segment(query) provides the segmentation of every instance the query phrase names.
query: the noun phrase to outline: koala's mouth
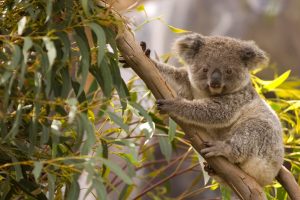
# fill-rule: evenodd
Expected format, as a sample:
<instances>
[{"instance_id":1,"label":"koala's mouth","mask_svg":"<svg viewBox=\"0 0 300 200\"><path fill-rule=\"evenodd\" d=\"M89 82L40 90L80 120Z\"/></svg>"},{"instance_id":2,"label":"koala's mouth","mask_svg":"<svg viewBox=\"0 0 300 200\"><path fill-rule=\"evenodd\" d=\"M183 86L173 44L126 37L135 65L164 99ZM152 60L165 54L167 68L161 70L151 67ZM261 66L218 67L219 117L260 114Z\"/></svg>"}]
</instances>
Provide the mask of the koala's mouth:
<instances>
[{"instance_id":1,"label":"koala's mouth","mask_svg":"<svg viewBox=\"0 0 300 200\"><path fill-rule=\"evenodd\" d=\"M210 86L208 87L211 94L213 95L217 95L222 93L223 92L223 88L225 87L222 86L218 87L214 87Z\"/></svg>"}]
</instances>

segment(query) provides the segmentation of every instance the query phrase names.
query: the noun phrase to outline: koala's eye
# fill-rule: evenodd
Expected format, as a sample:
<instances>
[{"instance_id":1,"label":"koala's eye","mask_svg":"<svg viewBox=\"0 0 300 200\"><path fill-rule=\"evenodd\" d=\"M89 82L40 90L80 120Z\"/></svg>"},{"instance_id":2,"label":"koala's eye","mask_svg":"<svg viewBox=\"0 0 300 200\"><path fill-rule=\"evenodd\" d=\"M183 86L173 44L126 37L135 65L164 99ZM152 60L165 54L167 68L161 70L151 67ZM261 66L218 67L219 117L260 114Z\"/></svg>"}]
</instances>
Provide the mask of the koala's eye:
<instances>
[{"instance_id":1,"label":"koala's eye","mask_svg":"<svg viewBox=\"0 0 300 200\"><path fill-rule=\"evenodd\" d=\"M226 69L226 73L228 74L232 74L232 69Z\"/></svg>"},{"instance_id":2,"label":"koala's eye","mask_svg":"<svg viewBox=\"0 0 300 200\"><path fill-rule=\"evenodd\" d=\"M208 72L208 69L207 68L203 68L203 72L206 72L204 73Z\"/></svg>"}]
</instances>

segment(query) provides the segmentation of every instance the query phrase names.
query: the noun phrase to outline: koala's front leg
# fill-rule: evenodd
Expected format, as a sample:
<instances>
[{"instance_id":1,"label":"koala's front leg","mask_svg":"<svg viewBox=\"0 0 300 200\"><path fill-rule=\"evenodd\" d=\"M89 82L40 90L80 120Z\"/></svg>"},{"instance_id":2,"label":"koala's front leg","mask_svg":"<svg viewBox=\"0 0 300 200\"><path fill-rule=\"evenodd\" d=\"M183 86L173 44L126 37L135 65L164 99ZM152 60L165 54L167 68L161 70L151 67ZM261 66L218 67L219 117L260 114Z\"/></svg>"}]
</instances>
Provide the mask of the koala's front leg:
<instances>
[{"instance_id":1,"label":"koala's front leg","mask_svg":"<svg viewBox=\"0 0 300 200\"><path fill-rule=\"evenodd\" d=\"M196 100L192 101L184 99L159 100L157 102L158 109L162 113L167 113L187 123L190 123L202 126L206 128L220 128L229 126L231 124L238 118L239 114L237 111L239 109L239 105L230 103L230 98L229 100L223 99L212 98L210 99L204 99Z\"/></svg>"}]
</instances>

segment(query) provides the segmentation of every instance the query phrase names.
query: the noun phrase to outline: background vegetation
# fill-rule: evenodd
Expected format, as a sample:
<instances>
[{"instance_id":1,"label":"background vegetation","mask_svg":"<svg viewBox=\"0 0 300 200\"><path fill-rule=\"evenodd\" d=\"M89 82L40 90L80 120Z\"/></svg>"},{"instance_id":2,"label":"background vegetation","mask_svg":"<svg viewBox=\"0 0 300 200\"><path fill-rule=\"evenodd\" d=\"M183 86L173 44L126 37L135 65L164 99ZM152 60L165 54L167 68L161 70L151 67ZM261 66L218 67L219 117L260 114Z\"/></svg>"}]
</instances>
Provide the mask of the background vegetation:
<instances>
[{"instance_id":1,"label":"background vegetation","mask_svg":"<svg viewBox=\"0 0 300 200\"><path fill-rule=\"evenodd\" d=\"M0 199L73 199L93 197L100 199L136 199L146 197L153 199L186 199L209 189L216 189L218 185L210 181L201 188L199 184L207 181L201 170L199 158L184 138L184 134L176 129L176 125L171 119L167 122L156 112L151 94L135 76L126 82L122 79L119 66L119 55L115 40L116 36L115 28L127 25L112 8L101 1L75 0L46 1L36 0L0 0L0 155ZM253 75L253 81L257 90L278 114L284 127L284 139L286 146L286 163L299 182L300 162L299 134L300 130L300 80L295 78L288 79L289 71L280 76L276 74L274 81L264 81ZM193 171L199 174L185 184L184 192L175 197L171 194L174 189L169 183L172 179ZM275 183L265 189L270 199L286 199L286 194L279 184ZM221 189L225 199L228 194L227 190ZM168 26L176 32L181 30Z\"/></svg>"}]
</instances>

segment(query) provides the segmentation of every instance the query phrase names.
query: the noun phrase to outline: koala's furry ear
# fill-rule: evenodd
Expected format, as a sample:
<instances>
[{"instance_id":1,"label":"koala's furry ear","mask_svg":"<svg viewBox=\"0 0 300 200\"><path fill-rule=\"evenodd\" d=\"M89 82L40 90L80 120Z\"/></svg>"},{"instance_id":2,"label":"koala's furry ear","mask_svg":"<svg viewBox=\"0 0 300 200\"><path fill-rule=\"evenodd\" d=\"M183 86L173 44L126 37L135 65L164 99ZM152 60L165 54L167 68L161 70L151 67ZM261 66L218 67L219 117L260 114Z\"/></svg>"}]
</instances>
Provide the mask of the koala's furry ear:
<instances>
[{"instance_id":1,"label":"koala's furry ear","mask_svg":"<svg viewBox=\"0 0 300 200\"><path fill-rule=\"evenodd\" d=\"M205 44L205 40L204 36L201 35L196 33L192 33L181 37L176 40L174 44L173 49L185 62L190 63L195 57L200 50Z\"/></svg>"},{"instance_id":2,"label":"koala's furry ear","mask_svg":"<svg viewBox=\"0 0 300 200\"><path fill-rule=\"evenodd\" d=\"M240 53L240 57L242 61L245 65L247 67L251 70L252 69L254 69L260 65L264 65L268 64L269 60L269 58L267 57L265 52L258 47L255 43L251 41L252 42L247 42L247 44L241 49Z\"/></svg>"}]
</instances>

